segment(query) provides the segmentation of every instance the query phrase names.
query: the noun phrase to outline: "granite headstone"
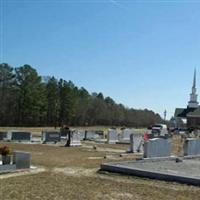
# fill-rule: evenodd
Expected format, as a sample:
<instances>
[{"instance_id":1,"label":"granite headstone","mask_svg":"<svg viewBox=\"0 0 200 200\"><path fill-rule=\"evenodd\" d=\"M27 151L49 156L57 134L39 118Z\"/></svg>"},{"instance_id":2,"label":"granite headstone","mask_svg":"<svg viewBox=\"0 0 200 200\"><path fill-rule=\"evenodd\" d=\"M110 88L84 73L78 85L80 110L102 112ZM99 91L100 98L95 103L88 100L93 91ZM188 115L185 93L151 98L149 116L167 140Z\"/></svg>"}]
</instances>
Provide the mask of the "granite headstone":
<instances>
[{"instance_id":1,"label":"granite headstone","mask_svg":"<svg viewBox=\"0 0 200 200\"><path fill-rule=\"evenodd\" d=\"M142 135L136 134L130 134L130 152L134 153L135 152L139 152L143 151L143 139Z\"/></svg>"},{"instance_id":2,"label":"granite headstone","mask_svg":"<svg viewBox=\"0 0 200 200\"><path fill-rule=\"evenodd\" d=\"M183 148L184 150L184 156L191 156L200 155L200 139L191 138L187 138L185 141Z\"/></svg>"},{"instance_id":3,"label":"granite headstone","mask_svg":"<svg viewBox=\"0 0 200 200\"><path fill-rule=\"evenodd\" d=\"M7 134L7 138L6 138L7 140L20 141L31 141L32 137L32 134L30 132L16 131L8 131Z\"/></svg>"},{"instance_id":4,"label":"granite headstone","mask_svg":"<svg viewBox=\"0 0 200 200\"><path fill-rule=\"evenodd\" d=\"M117 141L118 143L118 139L117 130L115 129L109 129L108 132L107 139L107 143L110 144L116 144Z\"/></svg>"},{"instance_id":5,"label":"granite headstone","mask_svg":"<svg viewBox=\"0 0 200 200\"><path fill-rule=\"evenodd\" d=\"M42 142L44 143L48 142L52 142L57 143L55 142L60 142L61 138L61 133L60 132L52 131L43 131L42 134Z\"/></svg>"},{"instance_id":6,"label":"granite headstone","mask_svg":"<svg viewBox=\"0 0 200 200\"><path fill-rule=\"evenodd\" d=\"M162 157L169 157L171 152L171 140L169 139L158 138L154 138L144 142L144 158Z\"/></svg>"}]
</instances>

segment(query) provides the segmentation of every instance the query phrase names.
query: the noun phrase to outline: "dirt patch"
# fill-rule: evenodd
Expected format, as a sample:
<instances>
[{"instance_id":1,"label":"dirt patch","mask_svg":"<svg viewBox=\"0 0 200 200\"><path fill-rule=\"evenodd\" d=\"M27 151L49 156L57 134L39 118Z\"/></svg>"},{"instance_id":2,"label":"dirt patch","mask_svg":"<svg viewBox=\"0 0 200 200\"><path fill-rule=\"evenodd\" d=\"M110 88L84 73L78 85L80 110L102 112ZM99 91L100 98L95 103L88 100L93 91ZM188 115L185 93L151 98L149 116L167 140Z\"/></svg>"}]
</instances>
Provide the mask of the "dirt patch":
<instances>
[{"instance_id":1,"label":"dirt patch","mask_svg":"<svg viewBox=\"0 0 200 200\"><path fill-rule=\"evenodd\" d=\"M76 167L69 167L65 168L54 168L52 171L56 173L64 173L65 175L72 176L80 177L87 176L88 178L88 176L92 177L90 176L95 176L98 169L97 168L91 169Z\"/></svg>"}]
</instances>

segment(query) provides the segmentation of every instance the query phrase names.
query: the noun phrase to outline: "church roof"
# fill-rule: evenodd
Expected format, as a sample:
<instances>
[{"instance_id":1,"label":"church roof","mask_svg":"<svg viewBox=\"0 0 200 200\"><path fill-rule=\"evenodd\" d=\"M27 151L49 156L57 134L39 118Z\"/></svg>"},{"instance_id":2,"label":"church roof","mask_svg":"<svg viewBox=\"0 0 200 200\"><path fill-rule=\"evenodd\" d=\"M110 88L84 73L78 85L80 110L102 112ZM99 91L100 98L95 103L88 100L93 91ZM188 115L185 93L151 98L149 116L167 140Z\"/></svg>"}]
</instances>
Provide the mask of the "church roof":
<instances>
[{"instance_id":1,"label":"church roof","mask_svg":"<svg viewBox=\"0 0 200 200\"><path fill-rule=\"evenodd\" d=\"M192 108L188 107L186 108L176 108L175 113L175 117L177 117L186 118L189 114L191 116L195 116L199 115L200 118L200 107L196 108ZM194 114L193 114L196 110L197 112Z\"/></svg>"},{"instance_id":2,"label":"church roof","mask_svg":"<svg viewBox=\"0 0 200 200\"><path fill-rule=\"evenodd\" d=\"M192 112L190 112L186 115L189 117L200 117L200 107L197 108L197 109Z\"/></svg>"},{"instance_id":3,"label":"church roof","mask_svg":"<svg viewBox=\"0 0 200 200\"><path fill-rule=\"evenodd\" d=\"M176 108L174 116L177 117L186 109L184 108Z\"/></svg>"}]
</instances>

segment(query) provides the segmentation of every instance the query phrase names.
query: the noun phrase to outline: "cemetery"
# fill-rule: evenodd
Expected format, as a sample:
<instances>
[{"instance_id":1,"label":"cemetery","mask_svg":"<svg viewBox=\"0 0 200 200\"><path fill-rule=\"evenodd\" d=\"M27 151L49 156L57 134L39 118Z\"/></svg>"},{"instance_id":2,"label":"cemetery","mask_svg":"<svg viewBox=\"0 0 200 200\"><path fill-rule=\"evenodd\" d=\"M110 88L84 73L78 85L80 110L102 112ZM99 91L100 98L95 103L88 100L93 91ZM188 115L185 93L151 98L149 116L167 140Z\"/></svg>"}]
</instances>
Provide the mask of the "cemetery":
<instances>
[{"instance_id":1,"label":"cemetery","mask_svg":"<svg viewBox=\"0 0 200 200\"><path fill-rule=\"evenodd\" d=\"M37 191L40 198L47 199L61 197L58 199L64 199L67 190L70 199L78 199L76 184L82 184L80 188L81 195L85 195L88 199L92 199L107 198L102 195L102 190L107 194L113 193L114 199L118 199L118 192L120 191L126 194L126 188L129 184L133 188L138 188L138 193L144 197L141 188L144 188L148 192L152 191L152 183L161 190L160 196L164 197L163 186L168 192L168 196L172 198L174 194L170 185L179 190L182 186L182 182L191 185L185 187L190 198L194 193L199 198L197 190L190 187L199 186L199 174L200 156L198 150L198 139L187 139L183 144L181 136L174 136L171 138L153 138L143 142L143 129L140 134L134 130L130 134L129 143L118 143L120 136L124 132L119 129L108 129L103 129L105 137L105 143L100 143L94 140L84 140L84 130L73 129L70 142L70 148L64 148L67 139L60 139L61 134L53 129L46 131L32 132L32 140L34 141L37 136L42 141L38 143L29 143L4 140L0 141L0 145L7 145L14 150L10 165L0 165L0 169L7 170L0 176L3 180L5 185L9 184L12 181L24 183L24 187L22 190L23 195L26 195L26 190L30 189L33 194ZM57 191L50 195L42 185L40 190L36 184L42 178L45 182L46 187L51 187L53 184ZM28 173L29 177L18 170L29 170L32 164L38 169L43 168L42 171L33 170ZM44 145L43 143L44 133L54 134ZM91 182L97 195L91 195L89 182ZM10 199L6 191L6 187L2 186L3 197ZM64 190L56 186L61 184L64 185ZM155 179L163 181L156 183ZM70 190L66 184L70 184L71 188ZM189 193L187 187L192 188ZM95 135L97 131L91 130ZM19 190L18 185L14 190ZM105 188L104 184L110 186ZM124 173L126 176L119 175ZM28 178L29 184L26 184ZM56 137L56 140L51 139ZM54 141L57 141L56 145ZM8 176L11 171L12 173Z\"/></svg>"}]
</instances>

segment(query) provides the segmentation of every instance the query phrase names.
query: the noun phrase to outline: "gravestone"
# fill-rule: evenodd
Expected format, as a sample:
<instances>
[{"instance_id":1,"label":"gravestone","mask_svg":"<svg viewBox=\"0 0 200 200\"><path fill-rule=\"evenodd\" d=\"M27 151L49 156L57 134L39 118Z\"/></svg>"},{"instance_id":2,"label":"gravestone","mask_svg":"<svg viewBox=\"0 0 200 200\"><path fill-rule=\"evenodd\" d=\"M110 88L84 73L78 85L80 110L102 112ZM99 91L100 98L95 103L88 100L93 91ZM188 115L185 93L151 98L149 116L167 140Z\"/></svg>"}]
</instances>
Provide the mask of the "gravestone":
<instances>
[{"instance_id":1,"label":"gravestone","mask_svg":"<svg viewBox=\"0 0 200 200\"><path fill-rule=\"evenodd\" d=\"M48 142L52 142L56 143L61 141L61 133L60 132L52 131L43 131L42 134L42 142L44 143Z\"/></svg>"},{"instance_id":2,"label":"gravestone","mask_svg":"<svg viewBox=\"0 0 200 200\"><path fill-rule=\"evenodd\" d=\"M103 139L104 137L104 131L102 130L97 130L96 132L95 130L96 136L97 134L99 139Z\"/></svg>"},{"instance_id":3,"label":"gravestone","mask_svg":"<svg viewBox=\"0 0 200 200\"><path fill-rule=\"evenodd\" d=\"M140 152L143 151L143 139L142 135L134 134L130 134L130 152L132 153L136 152Z\"/></svg>"},{"instance_id":4,"label":"gravestone","mask_svg":"<svg viewBox=\"0 0 200 200\"><path fill-rule=\"evenodd\" d=\"M107 139L107 143L110 144L116 144L117 141L118 143L118 138L117 131L114 129L109 129L108 132Z\"/></svg>"},{"instance_id":5,"label":"gravestone","mask_svg":"<svg viewBox=\"0 0 200 200\"><path fill-rule=\"evenodd\" d=\"M8 131L7 134L7 138L6 138L7 140L20 141L31 141L32 137L32 134L30 132L16 131Z\"/></svg>"},{"instance_id":6,"label":"gravestone","mask_svg":"<svg viewBox=\"0 0 200 200\"><path fill-rule=\"evenodd\" d=\"M129 129L125 128L127 129L123 129L121 134L119 138L119 141L122 143L130 143L130 136L132 132L132 131L133 130Z\"/></svg>"},{"instance_id":7,"label":"gravestone","mask_svg":"<svg viewBox=\"0 0 200 200\"><path fill-rule=\"evenodd\" d=\"M144 142L144 158L162 157L168 157L170 156L171 148L171 140L169 139L158 138L154 138Z\"/></svg>"},{"instance_id":8,"label":"gravestone","mask_svg":"<svg viewBox=\"0 0 200 200\"><path fill-rule=\"evenodd\" d=\"M191 138L187 138L185 141L183 148L184 150L184 156L191 156L200 155L200 139Z\"/></svg>"},{"instance_id":9,"label":"gravestone","mask_svg":"<svg viewBox=\"0 0 200 200\"><path fill-rule=\"evenodd\" d=\"M14 151L13 156L13 164L17 165L16 166L16 169L23 169L30 168L31 162L31 157L30 153L17 151Z\"/></svg>"},{"instance_id":10,"label":"gravestone","mask_svg":"<svg viewBox=\"0 0 200 200\"><path fill-rule=\"evenodd\" d=\"M84 135L84 140L91 140L102 139L104 135L104 131L98 130L94 131L96 130L85 130Z\"/></svg>"},{"instance_id":11,"label":"gravestone","mask_svg":"<svg viewBox=\"0 0 200 200\"><path fill-rule=\"evenodd\" d=\"M85 131L81 130L82 131L79 131L80 136L80 140L85 140Z\"/></svg>"},{"instance_id":12,"label":"gravestone","mask_svg":"<svg viewBox=\"0 0 200 200\"><path fill-rule=\"evenodd\" d=\"M60 133L62 138L66 138L71 131L69 127L65 127L60 129Z\"/></svg>"},{"instance_id":13,"label":"gravestone","mask_svg":"<svg viewBox=\"0 0 200 200\"><path fill-rule=\"evenodd\" d=\"M7 132L0 132L0 141L6 139L7 137Z\"/></svg>"},{"instance_id":14,"label":"gravestone","mask_svg":"<svg viewBox=\"0 0 200 200\"><path fill-rule=\"evenodd\" d=\"M84 140L94 140L99 138L99 136L96 132L96 131L89 130L88 132L86 129L85 134Z\"/></svg>"},{"instance_id":15,"label":"gravestone","mask_svg":"<svg viewBox=\"0 0 200 200\"><path fill-rule=\"evenodd\" d=\"M79 132L72 132L71 136L70 145L71 146L81 146L81 134L80 136Z\"/></svg>"}]
</instances>

